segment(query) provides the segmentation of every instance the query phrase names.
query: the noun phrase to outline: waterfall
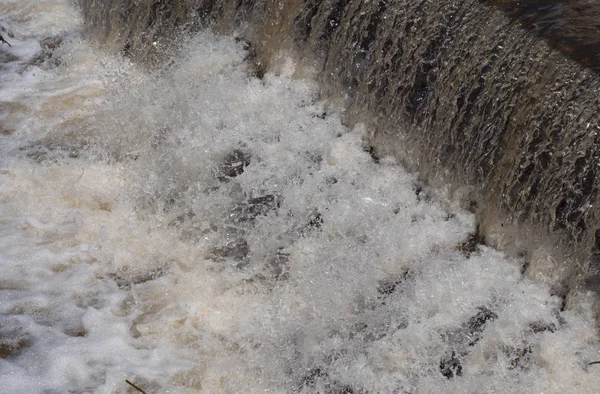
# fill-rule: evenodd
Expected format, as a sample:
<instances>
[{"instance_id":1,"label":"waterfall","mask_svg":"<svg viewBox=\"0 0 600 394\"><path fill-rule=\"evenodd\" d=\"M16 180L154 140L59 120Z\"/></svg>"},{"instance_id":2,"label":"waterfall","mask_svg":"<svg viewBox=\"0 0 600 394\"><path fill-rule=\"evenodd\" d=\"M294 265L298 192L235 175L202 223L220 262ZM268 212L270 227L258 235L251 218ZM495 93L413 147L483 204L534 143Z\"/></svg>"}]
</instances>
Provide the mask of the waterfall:
<instances>
[{"instance_id":1,"label":"waterfall","mask_svg":"<svg viewBox=\"0 0 600 394\"><path fill-rule=\"evenodd\" d=\"M134 58L151 64L171 54L180 34L210 25L216 32L233 33L252 42L260 68L277 69L278 53L292 54L298 61L297 77L314 77L321 83L321 95L345 106L348 125L366 121L372 128L372 143L378 155L393 154L408 168L418 171L422 179L434 185L452 184L454 196L478 215L480 230L488 244L535 261L537 255L549 253L559 261L561 286L596 289L600 244L600 212L598 208L599 111L598 106L599 77L591 70L564 56L552 43L521 29L519 7L501 2L509 13L479 0L442 1L414 0L386 1L330 0L326 1L262 0L223 0L155 2L79 0L88 24L105 45L131 54Z\"/></svg>"},{"instance_id":2,"label":"waterfall","mask_svg":"<svg viewBox=\"0 0 600 394\"><path fill-rule=\"evenodd\" d=\"M9 44L0 46L0 393L117 393L134 391L188 393L262 392L319 393L481 393L596 392L600 385L598 325L598 231L596 210L597 64L590 52L597 33L585 23L572 23L573 12L585 21L595 8L576 0L519 2L515 0L395 1L153 0L71 0L0 0L0 32Z\"/></svg>"}]
</instances>

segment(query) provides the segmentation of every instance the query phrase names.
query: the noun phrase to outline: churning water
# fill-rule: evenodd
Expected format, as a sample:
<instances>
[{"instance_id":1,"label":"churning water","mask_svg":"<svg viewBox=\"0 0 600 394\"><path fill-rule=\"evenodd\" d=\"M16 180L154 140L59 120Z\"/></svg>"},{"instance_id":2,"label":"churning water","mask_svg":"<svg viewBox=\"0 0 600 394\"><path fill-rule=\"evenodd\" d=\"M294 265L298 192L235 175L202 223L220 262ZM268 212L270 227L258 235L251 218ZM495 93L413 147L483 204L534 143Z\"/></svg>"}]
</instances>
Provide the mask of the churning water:
<instances>
[{"instance_id":1,"label":"churning water","mask_svg":"<svg viewBox=\"0 0 600 394\"><path fill-rule=\"evenodd\" d=\"M347 130L336 107L317 101L317 86L289 78L296 65L290 60L276 76L252 77L244 42L203 32L185 41L174 60L153 73L95 48L82 36L79 15L68 2L56 0L0 1L3 35L13 46L1 45L0 272L0 393L134 393L126 378L150 393L296 392L301 393L509 393L592 393L600 389L600 366L587 364L600 358L590 303L583 297L566 311L561 298L551 295L552 272L539 272L535 282L522 274L522 263L477 243L473 216L445 197L444 190L427 190L390 158L373 158L362 137L370 132L363 124Z\"/></svg>"}]
</instances>

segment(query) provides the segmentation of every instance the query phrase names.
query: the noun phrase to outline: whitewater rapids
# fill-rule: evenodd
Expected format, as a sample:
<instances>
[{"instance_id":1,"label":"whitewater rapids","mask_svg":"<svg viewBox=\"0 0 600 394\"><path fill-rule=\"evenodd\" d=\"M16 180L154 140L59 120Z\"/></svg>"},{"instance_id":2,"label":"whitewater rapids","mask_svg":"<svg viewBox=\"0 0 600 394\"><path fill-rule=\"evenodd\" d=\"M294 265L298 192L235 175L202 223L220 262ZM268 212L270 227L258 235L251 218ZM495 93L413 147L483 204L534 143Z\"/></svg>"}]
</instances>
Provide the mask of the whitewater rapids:
<instances>
[{"instance_id":1,"label":"whitewater rapids","mask_svg":"<svg viewBox=\"0 0 600 394\"><path fill-rule=\"evenodd\" d=\"M69 2L54 0L0 1L1 34L13 45L0 48L0 393L134 393L126 379L150 393L285 393L481 393L591 393L600 391L600 366L587 364L600 359L600 352L590 302L583 294L578 304L564 311L562 298L552 295L551 277L532 280L522 274L523 263L481 244L473 250L474 216L446 197L443 190L428 190L391 158L373 158L364 140L369 131L363 124L349 130L341 122L345 115L333 105L318 101L318 86L292 77L296 65L290 60L276 73L268 73L261 79L254 76L245 42L204 32L184 41L173 60L154 72L95 46L87 39L77 10Z\"/></svg>"}]
</instances>

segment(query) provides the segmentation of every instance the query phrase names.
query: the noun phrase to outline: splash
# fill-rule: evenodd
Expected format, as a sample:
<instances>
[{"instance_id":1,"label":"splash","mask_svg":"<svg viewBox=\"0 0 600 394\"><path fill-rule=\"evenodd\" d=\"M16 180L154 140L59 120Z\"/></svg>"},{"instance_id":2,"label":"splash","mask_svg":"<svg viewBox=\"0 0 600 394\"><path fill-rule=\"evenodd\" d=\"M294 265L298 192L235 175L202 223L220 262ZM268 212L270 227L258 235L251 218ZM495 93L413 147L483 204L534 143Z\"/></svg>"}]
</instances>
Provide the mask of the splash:
<instances>
[{"instance_id":1,"label":"splash","mask_svg":"<svg viewBox=\"0 0 600 394\"><path fill-rule=\"evenodd\" d=\"M349 129L342 124L343 113L336 106L320 101L316 84L291 78L299 64L288 58L278 75L253 76L249 50L241 40L201 31L185 41L174 60L153 72L94 48L80 36L78 23L59 28L51 18L26 34L17 18L7 26L14 31L13 48L20 56L3 77L2 100L12 103L4 113L14 131L3 138L0 178L0 251L3 270L0 287L0 391L18 393L77 392L118 393L128 390L126 379L148 392L296 392L301 393L476 392L483 387L502 392L595 392L599 376L590 362L600 359L590 300L584 296L569 310L545 281L533 282L523 275L523 263L479 243L474 215L449 198L446 190L429 189L390 156L378 156L368 142L369 126L359 123ZM37 43L49 34L65 37L43 64L28 63L45 49ZM73 14L67 4L51 3L67 16Z\"/></svg>"},{"instance_id":2,"label":"splash","mask_svg":"<svg viewBox=\"0 0 600 394\"><path fill-rule=\"evenodd\" d=\"M473 208L486 242L514 256L525 255L531 262L531 268L552 266L560 291L575 296L579 290L598 290L598 183L597 175L599 123L597 107L598 75L552 48L557 47L584 63L593 66L590 50L596 47L589 17L595 16L596 7L578 2L530 3L468 0L431 2L418 0L386 1L351 1L242 0L178 1L137 6L128 0L101 1L79 0L86 20L99 41L111 48L125 52L138 61L157 65L181 35L209 26L216 31L241 35L253 43L260 74L266 69L276 73L290 55L297 62L296 77L317 79L321 85L320 97L334 100L346 111L341 115L345 125L368 124L372 146L381 155L393 155L408 168L419 171L421 180L437 186L453 184L453 196ZM543 40L521 29L521 22L528 26L532 20L546 23L534 32L549 39ZM551 256L553 263L542 263L538 256Z\"/></svg>"}]
</instances>

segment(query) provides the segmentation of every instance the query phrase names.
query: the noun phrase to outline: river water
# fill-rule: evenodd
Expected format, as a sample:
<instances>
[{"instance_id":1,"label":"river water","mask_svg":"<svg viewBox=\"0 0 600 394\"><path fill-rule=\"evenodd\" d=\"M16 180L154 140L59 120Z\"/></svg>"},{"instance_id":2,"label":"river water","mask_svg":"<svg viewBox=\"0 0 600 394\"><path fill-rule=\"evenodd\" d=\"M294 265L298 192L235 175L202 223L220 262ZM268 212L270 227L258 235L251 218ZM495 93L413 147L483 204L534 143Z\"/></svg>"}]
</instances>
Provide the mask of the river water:
<instances>
[{"instance_id":1,"label":"river water","mask_svg":"<svg viewBox=\"0 0 600 394\"><path fill-rule=\"evenodd\" d=\"M481 393L593 393L600 387L600 365L587 365L600 357L590 300L583 294L565 310L563 299L552 294L553 271L537 270L534 278L522 274L524 263L478 243L473 215L447 197L444 189L430 191L389 157L373 157L364 138L370 131L361 123L349 130L341 122L345 115L333 105L317 100L318 88L312 82L292 79L294 61L284 62L277 75L254 76L245 42L203 31L181 43L177 57L153 72L95 47L86 39L80 16L69 2L56 0L0 1L2 34L12 46L0 45L1 144L0 151L0 393L134 393L126 379L150 393L285 393Z\"/></svg>"},{"instance_id":2,"label":"river water","mask_svg":"<svg viewBox=\"0 0 600 394\"><path fill-rule=\"evenodd\" d=\"M600 15L600 8L597 2L582 0L536 0L524 2L515 0L491 0L489 3L502 7L510 17L520 22L523 27L532 31L536 34L547 38L552 46L598 73L600 69L600 30L598 26Z\"/></svg>"}]
</instances>

